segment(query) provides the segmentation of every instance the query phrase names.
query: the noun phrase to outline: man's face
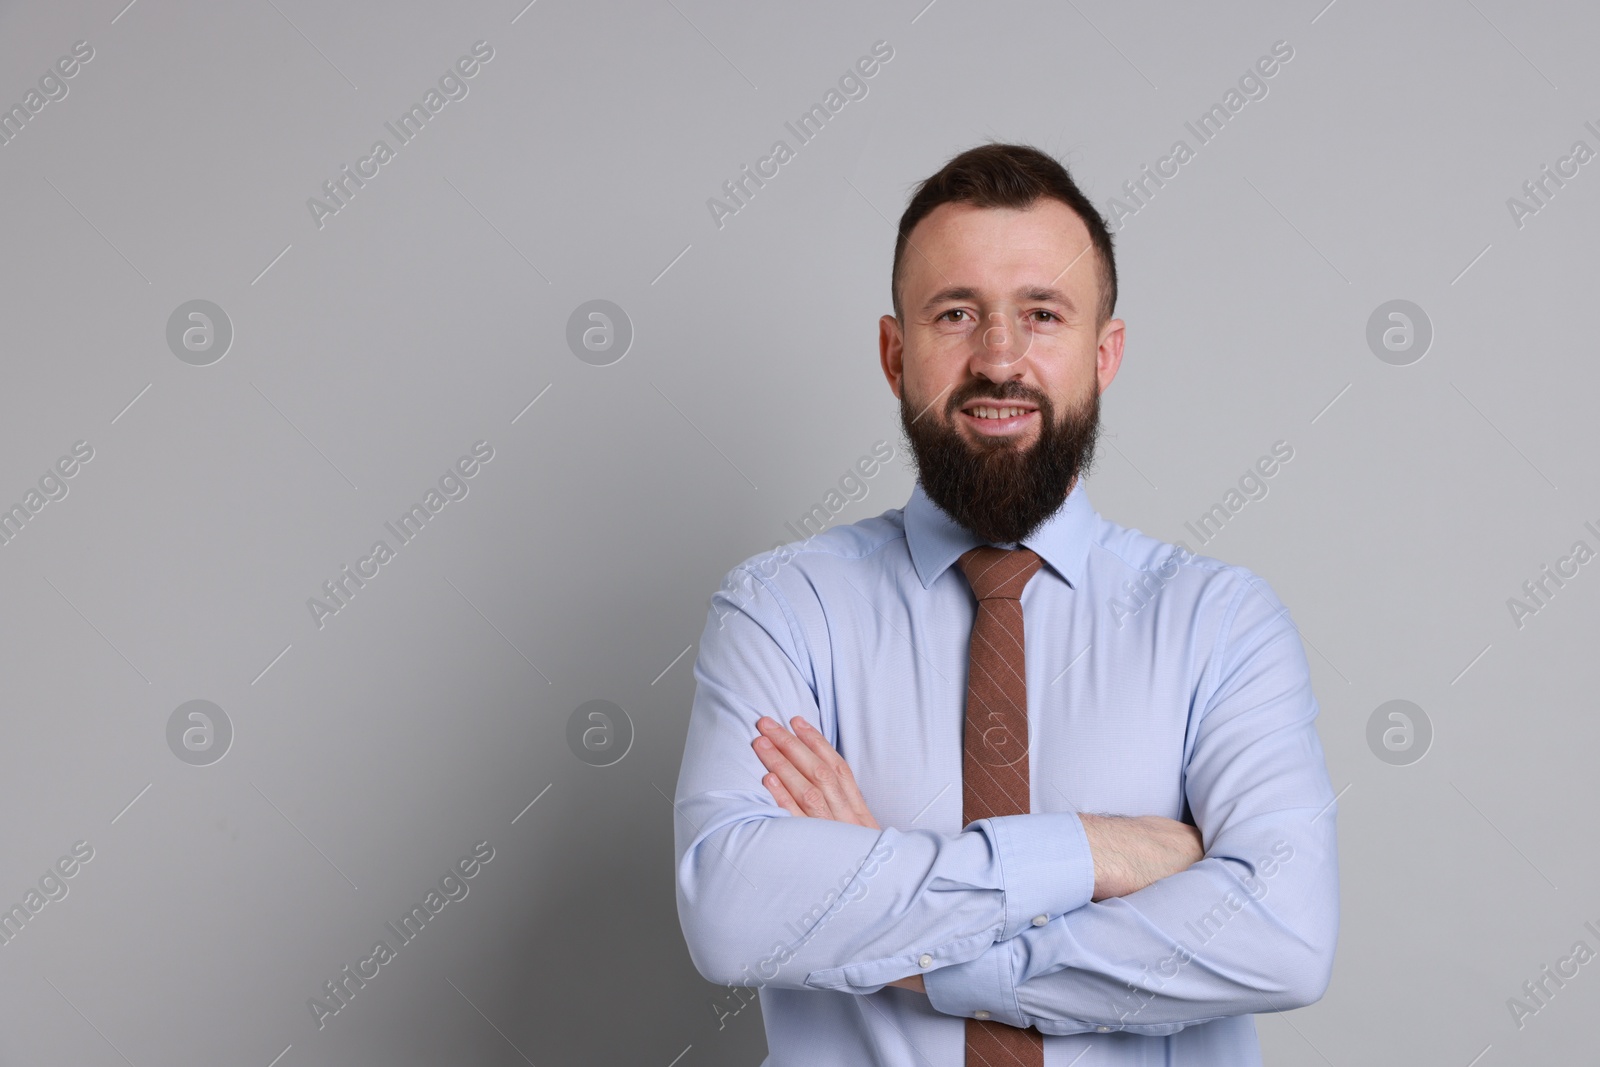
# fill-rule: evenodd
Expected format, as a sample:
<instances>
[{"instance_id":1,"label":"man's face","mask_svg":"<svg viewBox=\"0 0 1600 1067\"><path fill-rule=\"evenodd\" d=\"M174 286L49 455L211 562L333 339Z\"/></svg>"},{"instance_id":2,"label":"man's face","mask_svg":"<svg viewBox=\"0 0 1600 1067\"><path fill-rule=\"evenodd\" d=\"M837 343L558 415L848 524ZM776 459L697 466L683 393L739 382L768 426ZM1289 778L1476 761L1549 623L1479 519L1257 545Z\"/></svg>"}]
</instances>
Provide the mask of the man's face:
<instances>
[{"instance_id":1,"label":"man's face","mask_svg":"<svg viewBox=\"0 0 1600 1067\"><path fill-rule=\"evenodd\" d=\"M1097 326L1098 266L1086 226L1070 208L1055 199L1040 199L1025 210L978 208L962 203L940 204L910 234L902 267L903 324L890 314L880 319L880 354L925 491L953 519L989 542L1019 542L1059 509L1077 476L1088 469L1098 428L1098 400L1120 366L1125 324L1116 318Z\"/></svg>"}]
</instances>

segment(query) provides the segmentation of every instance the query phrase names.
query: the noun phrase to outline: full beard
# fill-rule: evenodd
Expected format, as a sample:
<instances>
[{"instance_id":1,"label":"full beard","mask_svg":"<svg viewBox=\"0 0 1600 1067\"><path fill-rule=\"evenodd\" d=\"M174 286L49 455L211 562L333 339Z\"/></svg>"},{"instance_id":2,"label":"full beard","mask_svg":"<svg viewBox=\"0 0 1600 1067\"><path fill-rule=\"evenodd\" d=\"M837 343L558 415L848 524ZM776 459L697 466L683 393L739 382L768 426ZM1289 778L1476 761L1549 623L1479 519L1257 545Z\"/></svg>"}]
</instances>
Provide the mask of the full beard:
<instances>
[{"instance_id":1,"label":"full beard","mask_svg":"<svg viewBox=\"0 0 1600 1067\"><path fill-rule=\"evenodd\" d=\"M1013 380L998 387L987 381L975 381L949 398L943 421L933 418L931 410L916 414L925 404L914 404L904 388L900 406L901 424L916 463L920 482L931 501L956 522L987 543L1021 543L1061 507L1077 476L1089 473L1099 430L1099 391L1091 386L1084 401L1065 411L1058 422L1050 398ZM993 398L1000 407L1007 401L1024 400L1037 405L1041 431L1031 447L1023 448L1006 438L980 439L973 444L956 425L962 405L974 398Z\"/></svg>"}]
</instances>

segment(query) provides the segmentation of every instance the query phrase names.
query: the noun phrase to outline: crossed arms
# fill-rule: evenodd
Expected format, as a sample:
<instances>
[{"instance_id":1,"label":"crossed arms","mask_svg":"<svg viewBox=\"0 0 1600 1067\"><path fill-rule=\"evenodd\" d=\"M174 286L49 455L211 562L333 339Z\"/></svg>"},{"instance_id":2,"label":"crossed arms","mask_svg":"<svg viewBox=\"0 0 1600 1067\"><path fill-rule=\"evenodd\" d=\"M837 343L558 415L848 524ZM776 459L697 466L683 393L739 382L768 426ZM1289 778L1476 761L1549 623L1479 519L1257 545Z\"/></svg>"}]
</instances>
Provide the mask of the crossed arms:
<instances>
[{"instance_id":1,"label":"crossed arms","mask_svg":"<svg viewBox=\"0 0 1600 1067\"><path fill-rule=\"evenodd\" d=\"M695 667L697 689L675 803L678 911L692 959L705 978L724 983L871 994L891 984L924 991L940 1013L967 1016L984 1009L995 1020L1056 1035L1109 1029L1160 1035L1221 1017L1302 1006L1319 999L1327 985L1338 926L1333 797L1313 723L1317 711L1297 633L1269 588L1243 586L1229 611L1228 637L1208 681L1185 773L1184 789L1195 827L1152 816L1128 819L1067 812L1041 812L976 820L957 834L878 827L845 763L824 737L803 618L765 582L755 597L728 610L714 600ZM765 716L799 711L796 736Z\"/></svg>"},{"instance_id":2,"label":"crossed arms","mask_svg":"<svg viewBox=\"0 0 1600 1067\"><path fill-rule=\"evenodd\" d=\"M760 734L750 744L769 773L761 780L780 807L796 816L825 819L880 829L861 794L848 764L803 716L792 717L793 734L768 715L756 721ZM1092 858L1094 877L1093 901L1128 895L1203 859L1200 833L1195 827L1159 816L1121 817L1079 813ZM886 984L927 992L920 971Z\"/></svg>"}]
</instances>

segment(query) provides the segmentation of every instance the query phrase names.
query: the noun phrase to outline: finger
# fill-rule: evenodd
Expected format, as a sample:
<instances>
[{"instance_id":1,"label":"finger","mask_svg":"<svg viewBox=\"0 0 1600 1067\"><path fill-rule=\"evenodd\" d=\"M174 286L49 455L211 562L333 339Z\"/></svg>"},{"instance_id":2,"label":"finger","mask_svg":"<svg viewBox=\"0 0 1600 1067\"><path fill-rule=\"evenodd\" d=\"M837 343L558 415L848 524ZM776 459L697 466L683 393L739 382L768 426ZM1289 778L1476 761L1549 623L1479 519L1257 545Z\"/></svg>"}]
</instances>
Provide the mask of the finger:
<instances>
[{"instance_id":1,"label":"finger","mask_svg":"<svg viewBox=\"0 0 1600 1067\"><path fill-rule=\"evenodd\" d=\"M752 741L752 747L766 771L773 773L763 775L763 783L770 779L777 781L782 787L784 777L787 776L792 784L796 779L797 772L778 749L771 745L766 737L758 737ZM786 794L789 789L784 785ZM794 794L789 794L792 800Z\"/></svg>"},{"instance_id":2,"label":"finger","mask_svg":"<svg viewBox=\"0 0 1600 1067\"><path fill-rule=\"evenodd\" d=\"M841 780L851 801L856 807L861 823L874 829L880 828L871 812L849 765L841 756L837 756Z\"/></svg>"},{"instance_id":3,"label":"finger","mask_svg":"<svg viewBox=\"0 0 1600 1067\"><path fill-rule=\"evenodd\" d=\"M785 752L813 784L823 791L836 820L860 823L863 815L870 818L858 793L852 798L853 789L847 787L848 769L844 761L815 727L801 715L791 719L796 744Z\"/></svg>"},{"instance_id":4,"label":"finger","mask_svg":"<svg viewBox=\"0 0 1600 1067\"><path fill-rule=\"evenodd\" d=\"M822 765L818 755L803 741L795 734L771 717L765 717L756 724L765 736L778 747L794 766L810 779L815 780L815 775Z\"/></svg>"},{"instance_id":5,"label":"finger","mask_svg":"<svg viewBox=\"0 0 1600 1067\"><path fill-rule=\"evenodd\" d=\"M798 747L799 759L811 762L799 764L809 780L823 792L836 820L860 824L871 817L865 810L865 803L854 788L845 762L816 728L802 716L796 716L790 721Z\"/></svg>"},{"instance_id":6,"label":"finger","mask_svg":"<svg viewBox=\"0 0 1600 1067\"><path fill-rule=\"evenodd\" d=\"M836 782L840 801L851 814L853 821L860 825L878 828L855 780L848 763L810 722L797 715L793 720L797 737L813 751L821 762L832 769Z\"/></svg>"},{"instance_id":7,"label":"finger","mask_svg":"<svg viewBox=\"0 0 1600 1067\"><path fill-rule=\"evenodd\" d=\"M827 803L825 795L786 757L784 752L767 735L756 739L751 743L759 759L768 770L778 775L781 783L798 803L804 814L814 818L833 819L833 814Z\"/></svg>"},{"instance_id":8,"label":"finger","mask_svg":"<svg viewBox=\"0 0 1600 1067\"><path fill-rule=\"evenodd\" d=\"M779 806L793 815L803 817L805 814L781 782L777 775L768 773L763 779L763 783L768 789Z\"/></svg>"},{"instance_id":9,"label":"finger","mask_svg":"<svg viewBox=\"0 0 1600 1067\"><path fill-rule=\"evenodd\" d=\"M808 810L814 805L806 799L806 792L817 792L828 813L823 816L841 821L853 821L852 809L841 791L837 775L832 767L821 759L808 745L772 719L771 725L764 729L765 736L776 746L808 783L803 792L796 792L786 777L785 783Z\"/></svg>"}]
</instances>

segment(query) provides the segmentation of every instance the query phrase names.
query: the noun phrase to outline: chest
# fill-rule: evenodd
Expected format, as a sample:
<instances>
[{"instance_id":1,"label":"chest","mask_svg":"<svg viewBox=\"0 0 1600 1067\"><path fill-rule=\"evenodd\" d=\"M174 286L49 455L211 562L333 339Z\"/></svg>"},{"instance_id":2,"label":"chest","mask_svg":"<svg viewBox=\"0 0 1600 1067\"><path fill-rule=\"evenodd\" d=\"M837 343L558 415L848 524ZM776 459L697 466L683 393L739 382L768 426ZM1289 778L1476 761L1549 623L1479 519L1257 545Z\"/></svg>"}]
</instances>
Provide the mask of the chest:
<instances>
[{"instance_id":1,"label":"chest","mask_svg":"<svg viewBox=\"0 0 1600 1067\"><path fill-rule=\"evenodd\" d=\"M1183 809L1183 774L1193 702L1191 651L1146 629L1120 628L1084 598L1061 595L1029 601L1025 595L1022 675L1026 682L1031 810L1179 817ZM962 748L967 722L969 663L974 607L966 594L932 612L894 603L864 604L830 635L827 665L818 671L818 696L823 718L879 823L902 829L959 830L963 825Z\"/></svg>"}]
</instances>

